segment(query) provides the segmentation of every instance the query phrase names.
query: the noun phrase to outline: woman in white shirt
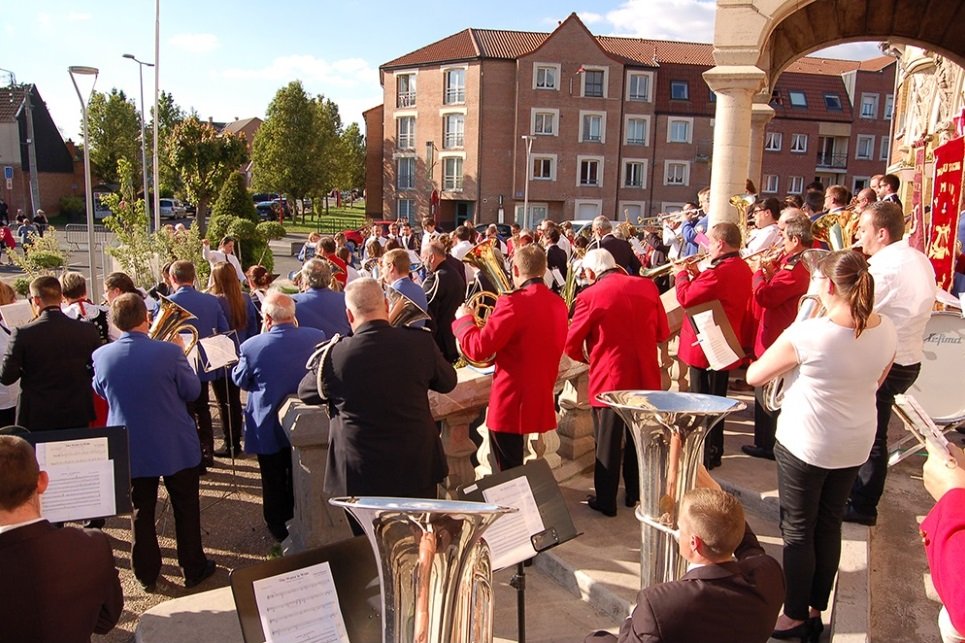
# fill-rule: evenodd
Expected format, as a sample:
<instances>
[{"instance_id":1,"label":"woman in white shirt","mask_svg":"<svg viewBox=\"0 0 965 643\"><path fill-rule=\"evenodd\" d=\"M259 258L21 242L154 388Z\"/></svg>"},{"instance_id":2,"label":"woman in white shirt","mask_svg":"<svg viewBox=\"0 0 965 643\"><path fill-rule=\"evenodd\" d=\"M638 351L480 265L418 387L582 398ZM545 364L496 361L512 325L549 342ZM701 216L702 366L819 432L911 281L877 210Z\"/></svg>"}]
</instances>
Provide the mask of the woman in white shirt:
<instances>
[{"instance_id":1,"label":"woman in white shirt","mask_svg":"<svg viewBox=\"0 0 965 643\"><path fill-rule=\"evenodd\" d=\"M208 261L212 268L219 262L226 262L232 265L240 282L244 284L246 277L239 258L234 254L235 246L235 240L231 237L227 236L222 238L219 244L218 250L211 250L210 243L207 239L202 239L202 255L205 260Z\"/></svg>"},{"instance_id":2,"label":"woman in white shirt","mask_svg":"<svg viewBox=\"0 0 965 643\"><path fill-rule=\"evenodd\" d=\"M784 612L776 622L774 638L816 640L823 628L819 614L826 609L840 557L842 519L850 489L858 471L869 455L876 431L875 392L890 368L898 342L892 321L873 312L874 280L863 257L852 251L831 252L819 265L812 278L819 280L819 296L828 313L820 317L793 323L747 372L747 383L758 387L790 370L793 380L786 390L777 429L775 456L777 460L786 589Z\"/></svg>"}]
</instances>

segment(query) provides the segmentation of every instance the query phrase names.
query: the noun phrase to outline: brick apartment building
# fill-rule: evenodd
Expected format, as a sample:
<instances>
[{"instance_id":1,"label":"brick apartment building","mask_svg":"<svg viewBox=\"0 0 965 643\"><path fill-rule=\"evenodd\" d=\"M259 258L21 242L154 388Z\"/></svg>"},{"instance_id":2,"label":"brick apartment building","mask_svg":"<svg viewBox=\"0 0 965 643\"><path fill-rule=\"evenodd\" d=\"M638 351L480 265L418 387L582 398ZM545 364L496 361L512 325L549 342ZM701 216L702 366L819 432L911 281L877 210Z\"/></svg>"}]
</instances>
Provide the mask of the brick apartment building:
<instances>
[{"instance_id":1,"label":"brick apartment building","mask_svg":"<svg viewBox=\"0 0 965 643\"><path fill-rule=\"evenodd\" d=\"M531 219L588 219L598 214L631 219L676 209L710 183L715 99L701 75L713 66L712 45L592 35L574 13L550 33L467 29L391 61L379 68L384 92L383 104L367 111L367 200L370 216L418 218L431 213L447 227L471 217L478 222L522 220L524 200L528 197ZM814 179L860 187L886 166L895 60L884 57L862 62L806 58L792 64L779 79L769 102L776 113L767 130L761 194L797 192Z\"/></svg>"}]
</instances>

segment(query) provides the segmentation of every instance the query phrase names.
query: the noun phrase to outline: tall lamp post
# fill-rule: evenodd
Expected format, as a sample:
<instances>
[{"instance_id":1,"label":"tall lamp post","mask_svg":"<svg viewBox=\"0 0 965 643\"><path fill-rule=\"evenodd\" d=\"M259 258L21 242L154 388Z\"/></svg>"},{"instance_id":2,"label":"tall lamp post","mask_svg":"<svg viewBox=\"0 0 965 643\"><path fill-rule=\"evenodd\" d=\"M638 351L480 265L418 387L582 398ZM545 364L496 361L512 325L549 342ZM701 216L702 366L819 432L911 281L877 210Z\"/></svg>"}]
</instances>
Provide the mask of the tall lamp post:
<instances>
[{"instance_id":1,"label":"tall lamp post","mask_svg":"<svg viewBox=\"0 0 965 643\"><path fill-rule=\"evenodd\" d=\"M524 135L520 138L525 142L526 148L526 165L524 169L525 174L524 193L524 201L523 226L528 229L531 229L531 223L529 219L528 198L529 182L531 163L531 155L533 142L535 137L528 135Z\"/></svg>"},{"instance_id":2,"label":"tall lamp post","mask_svg":"<svg viewBox=\"0 0 965 643\"><path fill-rule=\"evenodd\" d=\"M150 208L149 201L148 178L148 170L146 158L146 140L145 131L146 117L144 97L143 72L144 67L154 67L153 63L141 61L132 54L126 53L122 58L131 59L139 65L140 95L141 115L141 133L142 137L141 146L143 187L143 201L146 208ZM151 230L151 221L150 212L148 212L148 222L147 227L149 233Z\"/></svg>"},{"instance_id":3,"label":"tall lamp post","mask_svg":"<svg viewBox=\"0 0 965 643\"><path fill-rule=\"evenodd\" d=\"M94 227L92 183L90 167L90 156L88 130L88 102L94 88L99 72L98 68L83 66L70 66L68 70L81 104L84 144L84 170L85 176L86 210L88 245L89 269L89 279L88 284L96 284L95 276ZM77 76L94 76L93 80L86 98L82 95L77 82Z\"/></svg>"}]
</instances>

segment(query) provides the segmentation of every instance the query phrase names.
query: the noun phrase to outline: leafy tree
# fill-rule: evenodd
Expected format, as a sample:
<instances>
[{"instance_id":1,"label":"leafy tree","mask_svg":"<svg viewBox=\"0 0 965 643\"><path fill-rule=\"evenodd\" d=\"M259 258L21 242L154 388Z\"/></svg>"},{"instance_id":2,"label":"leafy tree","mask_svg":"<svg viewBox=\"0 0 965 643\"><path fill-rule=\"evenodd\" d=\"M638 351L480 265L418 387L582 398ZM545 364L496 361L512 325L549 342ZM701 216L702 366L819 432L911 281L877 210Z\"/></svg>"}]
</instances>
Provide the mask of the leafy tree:
<instances>
[{"instance_id":1,"label":"leafy tree","mask_svg":"<svg viewBox=\"0 0 965 643\"><path fill-rule=\"evenodd\" d=\"M341 141L342 123L337 104L321 95L314 99L315 113L315 139L314 143L318 151L318 160L319 166L316 174L313 194L317 203L334 188L339 186L342 156Z\"/></svg>"},{"instance_id":2,"label":"leafy tree","mask_svg":"<svg viewBox=\"0 0 965 643\"><path fill-rule=\"evenodd\" d=\"M238 216L256 223L259 219L254 203L246 187L245 176L239 170L231 173L222 188L217 200L212 208L212 217L225 215Z\"/></svg>"},{"instance_id":3,"label":"leafy tree","mask_svg":"<svg viewBox=\"0 0 965 643\"><path fill-rule=\"evenodd\" d=\"M247 161L247 147L243 136L225 133L219 134L210 124L202 122L193 114L175 126L172 136L171 158L174 166L183 178L186 195L197 205L196 223L200 233L204 234L208 205L215 198L229 174Z\"/></svg>"},{"instance_id":4,"label":"leafy tree","mask_svg":"<svg viewBox=\"0 0 965 643\"><path fill-rule=\"evenodd\" d=\"M342 157L340 165L344 174L344 179L339 185L343 188L363 188L365 184L365 166L366 148L365 137L360 131L357 123L352 123L343 132L341 138L341 149Z\"/></svg>"},{"instance_id":5,"label":"leafy tree","mask_svg":"<svg viewBox=\"0 0 965 643\"><path fill-rule=\"evenodd\" d=\"M42 237L31 232L30 238L32 242L29 252L21 253L10 252L10 257L14 264L26 273L26 278L18 278L14 287L19 294L26 296L30 282L34 279L41 276L52 276L59 277L67 265L67 253L61 246L56 234L47 234Z\"/></svg>"},{"instance_id":6,"label":"leafy tree","mask_svg":"<svg viewBox=\"0 0 965 643\"><path fill-rule=\"evenodd\" d=\"M230 236L236 240L236 251L244 269L256 264L262 265L270 271L274 268L273 256L269 247L269 240L282 238L285 234L285 228L276 222L265 222L257 224L250 220L231 215L213 215L208 230L208 239L214 246L225 236Z\"/></svg>"},{"instance_id":7,"label":"leafy tree","mask_svg":"<svg viewBox=\"0 0 965 643\"><path fill-rule=\"evenodd\" d=\"M117 183L119 179L118 170L118 160L125 159L130 162L138 174L140 173L140 123L137 111L133 101L128 99L123 91L114 88L107 94L95 91L91 96L88 109L88 124L91 162L95 174L103 181L110 183Z\"/></svg>"},{"instance_id":8,"label":"leafy tree","mask_svg":"<svg viewBox=\"0 0 965 643\"><path fill-rule=\"evenodd\" d=\"M140 286L149 288L156 283L159 270L157 257L159 249L155 237L147 232L148 219L144 200L136 197L137 188L141 186L140 176L134 174L133 165L126 159L119 159L118 166L120 188L119 192L102 196L102 200L110 209L112 214L104 220L104 225L114 233L119 245L108 248L108 252L119 261L124 271Z\"/></svg>"},{"instance_id":9,"label":"leafy tree","mask_svg":"<svg viewBox=\"0 0 965 643\"><path fill-rule=\"evenodd\" d=\"M165 196L180 195L184 193L184 186L180 175L172 162L172 136L174 129L185 117L185 112L175 101L172 94L168 92L161 92L158 99L159 167L160 195ZM152 106L151 111L152 121L147 125L148 153L149 160L153 152L153 121L154 111Z\"/></svg>"}]
</instances>

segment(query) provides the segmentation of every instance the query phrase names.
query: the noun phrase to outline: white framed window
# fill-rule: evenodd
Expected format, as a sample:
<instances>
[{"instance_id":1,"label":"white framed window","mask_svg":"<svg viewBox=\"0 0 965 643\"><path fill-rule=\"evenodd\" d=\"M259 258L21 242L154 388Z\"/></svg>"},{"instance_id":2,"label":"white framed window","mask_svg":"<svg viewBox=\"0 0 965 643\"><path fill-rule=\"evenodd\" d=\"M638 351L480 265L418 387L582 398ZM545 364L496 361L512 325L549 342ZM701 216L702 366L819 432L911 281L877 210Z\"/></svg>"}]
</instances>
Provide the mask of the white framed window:
<instances>
[{"instance_id":1,"label":"white framed window","mask_svg":"<svg viewBox=\"0 0 965 643\"><path fill-rule=\"evenodd\" d=\"M578 169L577 186L582 187L602 187L603 183L603 170L604 158L600 156L577 156L577 165Z\"/></svg>"},{"instance_id":2,"label":"white framed window","mask_svg":"<svg viewBox=\"0 0 965 643\"><path fill-rule=\"evenodd\" d=\"M788 176L788 194L799 194L803 193L804 189L804 176Z\"/></svg>"},{"instance_id":3,"label":"white framed window","mask_svg":"<svg viewBox=\"0 0 965 643\"><path fill-rule=\"evenodd\" d=\"M558 129L559 109L533 108L531 111L531 133L535 135L554 136L558 135Z\"/></svg>"},{"instance_id":4,"label":"white framed window","mask_svg":"<svg viewBox=\"0 0 965 643\"><path fill-rule=\"evenodd\" d=\"M795 153L806 153L808 145L808 134L794 133L792 135L790 152Z\"/></svg>"},{"instance_id":5,"label":"white framed window","mask_svg":"<svg viewBox=\"0 0 965 643\"><path fill-rule=\"evenodd\" d=\"M671 100L689 100L689 85L688 81L682 80L672 80L670 84L670 96Z\"/></svg>"},{"instance_id":6,"label":"white framed window","mask_svg":"<svg viewBox=\"0 0 965 643\"><path fill-rule=\"evenodd\" d=\"M413 107L416 102L416 83L417 73L413 71L411 72L400 72L396 73L397 98L397 108Z\"/></svg>"},{"instance_id":7,"label":"white framed window","mask_svg":"<svg viewBox=\"0 0 965 643\"><path fill-rule=\"evenodd\" d=\"M876 119L878 112L878 105L879 95L875 93L861 93L861 99L860 118L865 119Z\"/></svg>"},{"instance_id":8,"label":"white framed window","mask_svg":"<svg viewBox=\"0 0 965 643\"><path fill-rule=\"evenodd\" d=\"M673 213L681 211L683 209L684 203L682 202L661 202L660 208L660 212L668 213Z\"/></svg>"},{"instance_id":9,"label":"white framed window","mask_svg":"<svg viewBox=\"0 0 965 643\"><path fill-rule=\"evenodd\" d=\"M783 134L780 132L767 132L765 140L765 151L781 151L783 140Z\"/></svg>"},{"instance_id":10,"label":"white framed window","mask_svg":"<svg viewBox=\"0 0 965 643\"><path fill-rule=\"evenodd\" d=\"M399 198L397 201L397 208L396 212L397 218L401 218L407 221L411 222L416 214L415 200L408 198Z\"/></svg>"},{"instance_id":11,"label":"white framed window","mask_svg":"<svg viewBox=\"0 0 965 643\"><path fill-rule=\"evenodd\" d=\"M792 107L807 108L808 105L806 95L803 91L795 90L791 90L789 93L790 102Z\"/></svg>"},{"instance_id":12,"label":"white framed window","mask_svg":"<svg viewBox=\"0 0 965 643\"><path fill-rule=\"evenodd\" d=\"M533 74L533 89L548 90L559 90L560 64L540 63L534 63Z\"/></svg>"},{"instance_id":13,"label":"white framed window","mask_svg":"<svg viewBox=\"0 0 965 643\"><path fill-rule=\"evenodd\" d=\"M416 159L413 157L401 157L397 159L397 190L401 191L414 189L415 185Z\"/></svg>"},{"instance_id":14,"label":"white framed window","mask_svg":"<svg viewBox=\"0 0 965 643\"><path fill-rule=\"evenodd\" d=\"M627 88L626 92L627 100L634 101L651 102L652 98L651 90L653 82L653 76L652 72L628 72L627 77Z\"/></svg>"},{"instance_id":15,"label":"white framed window","mask_svg":"<svg viewBox=\"0 0 965 643\"><path fill-rule=\"evenodd\" d=\"M463 188L463 158L456 156L448 156L442 158L443 172L443 182L442 189L446 191L461 191Z\"/></svg>"},{"instance_id":16,"label":"white framed window","mask_svg":"<svg viewBox=\"0 0 965 643\"><path fill-rule=\"evenodd\" d=\"M777 193L779 189L779 175L768 174L763 176L762 193L766 193L770 194Z\"/></svg>"},{"instance_id":17,"label":"white framed window","mask_svg":"<svg viewBox=\"0 0 965 643\"><path fill-rule=\"evenodd\" d=\"M460 104L465 103L465 92L466 68L452 68L445 71L445 79L444 104Z\"/></svg>"},{"instance_id":18,"label":"white framed window","mask_svg":"<svg viewBox=\"0 0 965 643\"><path fill-rule=\"evenodd\" d=\"M530 221L540 221L548 217L548 203L540 203L528 202L528 206L530 213ZM515 221L521 223L524 221L524 205L522 202L515 204L514 210L515 214Z\"/></svg>"},{"instance_id":19,"label":"white framed window","mask_svg":"<svg viewBox=\"0 0 965 643\"><path fill-rule=\"evenodd\" d=\"M574 201L574 219L579 220L586 220L594 218L602 213L602 200L592 199L578 199Z\"/></svg>"},{"instance_id":20,"label":"white framed window","mask_svg":"<svg viewBox=\"0 0 965 643\"><path fill-rule=\"evenodd\" d=\"M646 203L642 201L619 201L618 206L618 210L622 219L625 220L636 221L637 219L646 215Z\"/></svg>"},{"instance_id":21,"label":"white framed window","mask_svg":"<svg viewBox=\"0 0 965 643\"><path fill-rule=\"evenodd\" d=\"M890 151L890 138L886 135L881 137L879 160L885 161L889 161Z\"/></svg>"},{"instance_id":22,"label":"white framed window","mask_svg":"<svg viewBox=\"0 0 965 643\"><path fill-rule=\"evenodd\" d=\"M692 143L693 118L668 117L667 122L667 143Z\"/></svg>"},{"instance_id":23,"label":"white framed window","mask_svg":"<svg viewBox=\"0 0 965 643\"><path fill-rule=\"evenodd\" d=\"M535 155L531 156L532 163L530 176L531 180L556 181L557 154L548 155Z\"/></svg>"},{"instance_id":24,"label":"white framed window","mask_svg":"<svg viewBox=\"0 0 965 643\"><path fill-rule=\"evenodd\" d=\"M464 147L465 115L460 113L450 113L443 116L443 149L458 149Z\"/></svg>"},{"instance_id":25,"label":"white framed window","mask_svg":"<svg viewBox=\"0 0 965 643\"><path fill-rule=\"evenodd\" d=\"M664 163L664 185L681 186L688 186L690 183L690 161L678 160L666 160Z\"/></svg>"},{"instance_id":26,"label":"white framed window","mask_svg":"<svg viewBox=\"0 0 965 643\"><path fill-rule=\"evenodd\" d=\"M415 150L415 130L416 118L413 116L401 116L397 118L397 137L396 141L398 149L407 150Z\"/></svg>"},{"instance_id":27,"label":"white framed window","mask_svg":"<svg viewBox=\"0 0 965 643\"><path fill-rule=\"evenodd\" d=\"M647 159L639 159L625 158L623 164L621 185L626 188L631 188L646 189Z\"/></svg>"},{"instance_id":28,"label":"white framed window","mask_svg":"<svg viewBox=\"0 0 965 643\"><path fill-rule=\"evenodd\" d=\"M592 112L580 110L580 123L579 142L586 142L605 143L606 112Z\"/></svg>"},{"instance_id":29,"label":"white framed window","mask_svg":"<svg viewBox=\"0 0 965 643\"><path fill-rule=\"evenodd\" d=\"M858 135L856 139L855 154L855 158L859 160L869 160L873 158L875 137L872 135Z\"/></svg>"},{"instance_id":30,"label":"white framed window","mask_svg":"<svg viewBox=\"0 0 965 643\"><path fill-rule=\"evenodd\" d=\"M603 66L592 66L584 65L581 75L581 95L584 97L592 97L607 98L608 73L608 68Z\"/></svg>"},{"instance_id":31,"label":"white framed window","mask_svg":"<svg viewBox=\"0 0 965 643\"><path fill-rule=\"evenodd\" d=\"M625 119L625 144L630 145L649 145L649 131L650 117L639 115L628 115Z\"/></svg>"},{"instance_id":32,"label":"white framed window","mask_svg":"<svg viewBox=\"0 0 965 643\"><path fill-rule=\"evenodd\" d=\"M856 195L863 189L864 189L870 185L870 177L864 176L855 176L853 178L852 193Z\"/></svg>"},{"instance_id":33,"label":"white framed window","mask_svg":"<svg viewBox=\"0 0 965 643\"><path fill-rule=\"evenodd\" d=\"M888 94L885 96L884 107L884 112L883 117L888 120L891 120L893 116L894 100L893 94Z\"/></svg>"}]
</instances>

